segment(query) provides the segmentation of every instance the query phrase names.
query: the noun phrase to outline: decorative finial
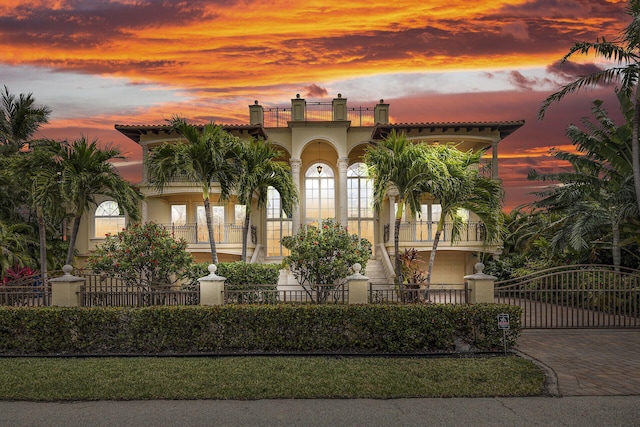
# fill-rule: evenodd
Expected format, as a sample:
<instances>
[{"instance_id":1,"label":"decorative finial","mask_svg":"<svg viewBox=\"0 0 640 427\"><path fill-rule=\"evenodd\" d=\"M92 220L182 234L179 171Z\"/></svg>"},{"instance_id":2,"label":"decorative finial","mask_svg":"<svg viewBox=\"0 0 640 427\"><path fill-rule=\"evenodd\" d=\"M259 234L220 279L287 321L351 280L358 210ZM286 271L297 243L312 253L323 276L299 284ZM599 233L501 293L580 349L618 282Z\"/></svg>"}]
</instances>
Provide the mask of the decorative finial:
<instances>
[{"instance_id":1,"label":"decorative finial","mask_svg":"<svg viewBox=\"0 0 640 427\"><path fill-rule=\"evenodd\" d=\"M296 98L299 99L300 98L300 94L296 94Z\"/></svg>"},{"instance_id":2,"label":"decorative finial","mask_svg":"<svg viewBox=\"0 0 640 427\"><path fill-rule=\"evenodd\" d=\"M339 92L337 96L339 97L337 98L342 98L342 94L340 93Z\"/></svg>"},{"instance_id":3,"label":"decorative finial","mask_svg":"<svg viewBox=\"0 0 640 427\"><path fill-rule=\"evenodd\" d=\"M214 264L209 264L208 269L208 270L210 273L210 275L215 275L215 273L217 270L217 266Z\"/></svg>"},{"instance_id":4,"label":"decorative finial","mask_svg":"<svg viewBox=\"0 0 640 427\"><path fill-rule=\"evenodd\" d=\"M255 100L254 103L256 105L258 105L258 100Z\"/></svg>"},{"instance_id":5,"label":"decorative finial","mask_svg":"<svg viewBox=\"0 0 640 427\"><path fill-rule=\"evenodd\" d=\"M384 99L380 99L380 104L383 104L384 103Z\"/></svg>"},{"instance_id":6,"label":"decorative finial","mask_svg":"<svg viewBox=\"0 0 640 427\"><path fill-rule=\"evenodd\" d=\"M483 274L483 269L484 271L485 265L481 262L479 262L474 265L474 269L475 268L477 274Z\"/></svg>"}]
</instances>

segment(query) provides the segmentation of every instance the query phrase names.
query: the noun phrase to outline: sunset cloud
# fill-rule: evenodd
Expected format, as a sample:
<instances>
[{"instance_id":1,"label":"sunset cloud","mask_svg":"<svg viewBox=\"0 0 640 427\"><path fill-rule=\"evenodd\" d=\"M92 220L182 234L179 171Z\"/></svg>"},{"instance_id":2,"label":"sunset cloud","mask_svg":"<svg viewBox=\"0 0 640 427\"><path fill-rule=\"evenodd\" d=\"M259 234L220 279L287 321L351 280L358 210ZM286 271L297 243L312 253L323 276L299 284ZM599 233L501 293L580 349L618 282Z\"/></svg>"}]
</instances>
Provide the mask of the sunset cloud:
<instances>
[{"instance_id":1,"label":"sunset cloud","mask_svg":"<svg viewBox=\"0 0 640 427\"><path fill-rule=\"evenodd\" d=\"M248 119L248 106L257 100L264 105L287 105L296 94L309 99L331 98L341 93L351 104L370 106L382 98L391 104L391 117L395 122L432 121L526 120L525 126L500 144L503 180L511 195L526 185L526 174L531 166L549 171L558 164L547 158L548 148L566 146L565 126L588 115L592 99L604 99L609 111L616 111L612 87L599 87L571 96L558 105L551 106L543 123L537 120L537 108L550 93L575 78L601 69L594 57L572 58L560 66L559 60L576 41L595 41L597 37L612 38L626 26L625 0L504 0L465 2L411 0L392 7L387 0L352 1L310 0L306 2L218 0L173 1L155 0L0 0L0 84L7 84L12 92L33 92L36 100L52 107L54 115L42 132L57 137L76 138L82 133L119 144L135 162L140 158L139 148L113 129L113 124L154 124L178 113L196 122L245 123ZM139 166L133 163L125 167L131 177Z\"/></svg>"}]
</instances>

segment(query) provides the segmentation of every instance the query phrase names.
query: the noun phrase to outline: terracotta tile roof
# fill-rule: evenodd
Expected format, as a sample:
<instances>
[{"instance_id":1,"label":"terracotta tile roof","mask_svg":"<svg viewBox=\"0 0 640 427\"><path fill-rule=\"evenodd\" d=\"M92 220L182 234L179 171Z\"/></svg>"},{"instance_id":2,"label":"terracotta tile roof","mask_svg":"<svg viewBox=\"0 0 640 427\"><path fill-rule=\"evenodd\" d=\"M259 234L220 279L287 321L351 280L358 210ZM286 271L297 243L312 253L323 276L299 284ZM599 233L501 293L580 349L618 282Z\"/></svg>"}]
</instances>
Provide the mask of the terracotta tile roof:
<instances>
[{"instance_id":1,"label":"terracotta tile roof","mask_svg":"<svg viewBox=\"0 0 640 427\"><path fill-rule=\"evenodd\" d=\"M171 126L167 124L159 125L127 125L115 124L115 129L137 143L139 144L142 134L152 133L157 135L161 133L169 133L171 129ZM250 135L267 139L267 133L261 125L235 124L219 124L225 131L233 133L242 133L245 131ZM196 124L197 127L203 127L203 124Z\"/></svg>"},{"instance_id":2,"label":"terracotta tile roof","mask_svg":"<svg viewBox=\"0 0 640 427\"><path fill-rule=\"evenodd\" d=\"M434 122L406 123L376 124L373 129L372 134L372 139L379 139L384 137L393 130L403 130L408 131L416 129L419 132L423 132L426 130L435 131L436 129L445 131L448 129L453 129L456 131L463 129L471 130L475 128L484 129L488 128L499 131L501 139L505 138L525 124L524 120L516 121L484 122Z\"/></svg>"}]
</instances>

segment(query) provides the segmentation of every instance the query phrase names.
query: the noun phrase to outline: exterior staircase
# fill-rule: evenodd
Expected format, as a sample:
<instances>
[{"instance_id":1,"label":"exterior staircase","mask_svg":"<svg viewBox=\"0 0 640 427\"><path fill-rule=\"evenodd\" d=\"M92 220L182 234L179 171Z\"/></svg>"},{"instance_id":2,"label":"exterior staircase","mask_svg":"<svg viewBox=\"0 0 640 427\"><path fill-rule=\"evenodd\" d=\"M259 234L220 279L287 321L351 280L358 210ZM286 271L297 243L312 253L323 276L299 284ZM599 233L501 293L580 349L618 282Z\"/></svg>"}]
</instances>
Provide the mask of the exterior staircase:
<instances>
[{"instance_id":1,"label":"exterior staircase","mask_svg":"<svg viewBox=\"0 0 640 427\"><path fill-rule=\"evenodd\" d=\"M393 283L392 278L387 277L386 271L380 259L371 258L367 263L364 275L369 278L369 282L376 288L381 288L383 284L387 286Z\"/></svg>"}]
</instances>

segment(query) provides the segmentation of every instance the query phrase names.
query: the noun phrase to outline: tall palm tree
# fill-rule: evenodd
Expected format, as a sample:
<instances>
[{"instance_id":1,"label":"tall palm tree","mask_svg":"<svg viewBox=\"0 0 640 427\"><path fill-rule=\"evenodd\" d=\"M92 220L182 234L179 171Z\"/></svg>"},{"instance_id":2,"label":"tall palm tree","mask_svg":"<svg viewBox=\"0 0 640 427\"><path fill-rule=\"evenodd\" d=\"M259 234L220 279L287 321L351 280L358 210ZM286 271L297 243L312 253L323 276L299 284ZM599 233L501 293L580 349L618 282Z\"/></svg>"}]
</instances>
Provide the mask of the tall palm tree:
<instances>
[{"instance_id":1,"label":"tall palm tree","mask_svg":"<svg viewBox=\"0 0 640 427\"><path fill-rule=\"evenodd\" d=\"M60 189L61 168L55 157L51 155L50 145L56 143L51 141L42 141L37 145L32 147L30 151L14 156L14 161L11 168L16 178L26 190L27 195L26 200L35 213L39 238L39 249L40 271L45 281L47 274L47 229L50 224L60 224L64 217L64 203Z\"/></svg>"},{"instance_id":2,"label":"tall palm tree","mask_svg":"<svg viewBox=\"0 0 640 427\"><path fill-rule=\"evenodd\" d=\"M59 181L60 189L63 196L67 213L72 217L72 226L66 260L66 264L71 264L73 260L78 232L81 220L86 210L97 204L96 196L107 196L116 201L121 209L128 214L131 219L135 221L140 220L139 203L142 199L142 195L139 190L121 177L110 161L124 158L118 149L110 147L100 148L97 140L89 141L83 136L71 143L66 142L53 142L45 147L47 151L55 160L58 164L58 169L49 171L48 179ZM43 175L42 179L48 178Z\"/></svg>"},{"instance_id":3,"label":"tall palm tree","mask_svg":"<svg viewBox=\"0 0 640 427\"><path fill-rule=\"evenodd\" d=\"M569 247L578 251L588 249L596 242L605 243L611 247L613 264L617 268L621 266L622 231L624 224L631 221L637 224L640 213L635 202L631 176L632 167L630 142L632 138L633 107L627 95L619 90L618 96L622 112L627 122L619 127L609 118L600 101L593 101L592 112L599 123L595 124L583 117L582 122L586 130L581 129L574 125L568 127L566 133L576 148L577 153L558 150L552 153L558 159L568 161L573 169L565 172L550 174L539 174L535 170L530 172L528 179L559 182L538 193L540 200L534 202L534 206L553 212L559 212L563 214L554 225L556 230L551 244L555 250Z\"/></svg>"},{"instance_id":4,"label":"tall palm tree","mask_svg":"<svg viewBox=\"0 0 640 427\"><path fill-rule=\"evenodd\" d=\"M426 288L430 286L432 278L432 273L439 241L446 221L450 221L452 228L451 238L452 242L459 240L464 222L458 211L465 209L477 215L483 223L486 232L485 241L493 241L499 236L501 221L501 207L503 196L503 191L499 181L482 176L476 166L480 163L482 152L463 152L453 147L441 145L442 146L428 146L425 155L429 158L438 158L438 164L444 164L447 174L435 174L429 186L429 194L441 204L441 214L434 237L427 273Z\"/></svg>"},{"instance_id":5,"label":"tall palm tree","mask_svg":"<svg viewBox=\"0 0 640 427\"><path fill-rule=\"evenodd\" d=\"M243 227L242 261L246 261L247 251L247 240L252 210L252 203L255 196L258 209L266 206L268 199L268 188L273 187L280 195L282 209L287 215L291 215L294 207L298 201L297 187L293 181L289 164L276 160L282 157L283 153L270 144L260 139L254 139L243 145L240 154L240 163L242 172L238 175L235 187L239 203L245 205L245 215Z\"/></svg>"},{"instance_id":6,"label":"tall palm tree","mask_svg":"<svg viewBox=\"0 0 640 427\"><path fill-rule=\"evenodd\" d=\"M214 184L218 184L220 189L220 200L227 200L233 189L238 170L237 161L240 143L238 139L227 132L222 127L212 123L202 126L189 125L184 118L176 116L169 121L172 128L186 140L184 143L166 143L155 149L151 150L146 160L149 183L159 191L163 191L166 186L177 178L192 182L200 187L202 191L212 263L219 262L213 232L213 223L210 202L210 193Z\"/></svg>"},{"instance_id":7,"label":"tall palm tree","mask_svg":"<svg viewBox=\"0 0 640 427\"><path fill-rule=\"evenodd\" d=\"M630 0L625 13L631 17L631 21L620 35L612 41L607 41L604 37L593 43L589 42L576 43L562 59L561 63L566 62L574 53L587 54L591 53L608 60L613 60L618 66L602 70L586 76L581 77L565 86L545 99L538 113L539 118L542 119L547 109L552 103L560 101L567 95L586 87L610 83L617 80L622 86L618 89L634 100L635 107L632 122L631 152L633 176L636 203L640 211L640 147L639 138L640 116L640 87L638 83L640 76L640 0Z\"/></svg>"},{"instance_id":8,"label":"tall palm tree","mask_svg":"<svg viewBox=\"0 0 640 427\"><path fill-rule=\"evenodd\" d=\"M404 133L398 134L393 130L388 137L379 142L376 146L368 148L363 158L368 168L369 175L373 181L373 198L375 210L380 213L384 200L388 193L395 194L397 205L394 228L395 271L398 285L402 283L401 263L399 247L400 226L405 207L413 217L421 212L420 198L428 191L431 181L437 176L448 176L448 172L439 159L425 156L425 144L414 144L406 138Z\"/></svg>"},{"instance_id":9,"label":"tall palm tree","mask_svg":"<svg viewBox=\"0 0 640 427\"><path fill-rule=\"evenodd\" d=\"M35 107L35 100L30 92L28 95L21 94L17 97L10 93L5 84L1 97L0 114L0 143L1 151L5 154L17 153L29 140L42 124L47 124L51 111L48 106Z\"/></svg>"}]
</instances>

